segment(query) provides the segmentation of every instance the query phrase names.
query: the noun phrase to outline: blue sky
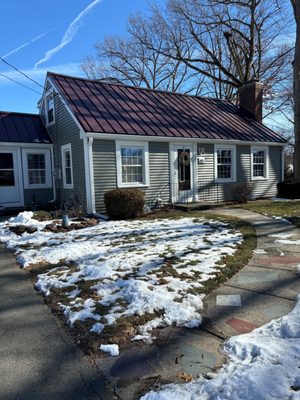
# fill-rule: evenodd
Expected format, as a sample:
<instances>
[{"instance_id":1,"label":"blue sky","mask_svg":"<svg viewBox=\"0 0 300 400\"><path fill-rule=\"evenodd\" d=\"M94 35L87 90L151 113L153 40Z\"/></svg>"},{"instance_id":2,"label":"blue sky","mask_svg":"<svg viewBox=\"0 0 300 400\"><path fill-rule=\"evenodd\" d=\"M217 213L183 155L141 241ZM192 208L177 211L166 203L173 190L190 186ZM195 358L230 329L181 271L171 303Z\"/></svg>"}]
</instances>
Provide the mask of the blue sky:
<instances>
[{"instance_id":1,"label":"blue sky","mask_svg":"<svg viewBox=\"0 0 300 400\"><path fill-rule=\"evenodd\" d=\"M19 0L0 0L0 7L1 22L0 27L0 55L6 61L24 72L42 85L44 81L47 70L78 76L85 76L80 69L80 62L86 55L94 54L94 44L106 36L112 34L122 34L125 28L128 15L133 12L145 12L149 7L149 0ZM0 75L0 110L8 111L37 112L37 102L41 96L37 93L23 87ZM0 73L40 93L43 89L18 73L0 60Z\"/></svg>"}]
</instances>

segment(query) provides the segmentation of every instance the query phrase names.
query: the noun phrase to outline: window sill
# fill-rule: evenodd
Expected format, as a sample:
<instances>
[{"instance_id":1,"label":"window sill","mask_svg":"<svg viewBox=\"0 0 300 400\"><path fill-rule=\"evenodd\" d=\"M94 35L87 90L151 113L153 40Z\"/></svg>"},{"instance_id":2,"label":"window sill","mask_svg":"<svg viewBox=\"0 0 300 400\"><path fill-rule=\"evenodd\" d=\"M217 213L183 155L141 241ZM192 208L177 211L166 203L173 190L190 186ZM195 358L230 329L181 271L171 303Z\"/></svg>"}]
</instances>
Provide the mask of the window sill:
<instances>
[{"instance_id":1,"label":"window sill","mask_svg":"<svg viewBox=\"0 0 300 400\"><path fill-rule=\"evenodd\" d=\"M236 181L237 180L233 179L229 178L231 179L216 179L215 182L218 183L236 183Z\"/></svg>"},{"instance_id":2,"label":"window sill","mask_svg":"<svg viewBox=\"0 0 300 400\"><path fill-rule=\"evenodd\" d=\"M28 185L24 185L24 189L48 189L52 188L52 185L48 184L31 184L33 185L26 184Z\"/></svg>"},{"instance_id":3,"label":"window sill","mask_svg":"<svg viewBox=\"0 0 300 400\"><path fill-rule=\"evenodd\" d=\"M269 179L266 177L253 177L252 176L251 181L266 181Z\"/></svg>"},{"instance_id":4,"label":"window sill","mask_svg":"<svg viewBox=\"0 0 300 400\"><path fill-rule=\"evenodd\" d=\"M50 127L55 124L55 120L49 123L46 121L46 126L47 128Z\"/></svg>"},{"instance_id":5,"label":"window sill","mask_svg":"<svg viewBox=\"0 0 300 400\"><path fill-rule=\"evenodd\" d=\"M118 188L145 188L149 187L149 184L132 183L127 184L123 183L119 184L118 183Z\"/></svg>"},{"instance_id":6,"label":"window sill","mask_svg":"<svg viewBox=\"0 0 300 400\"><path fill-rule=\"evenodd\" d=\"M63 189L73 189L74 188L73 185L63 185Z\"/></svg>"}]
</instances>

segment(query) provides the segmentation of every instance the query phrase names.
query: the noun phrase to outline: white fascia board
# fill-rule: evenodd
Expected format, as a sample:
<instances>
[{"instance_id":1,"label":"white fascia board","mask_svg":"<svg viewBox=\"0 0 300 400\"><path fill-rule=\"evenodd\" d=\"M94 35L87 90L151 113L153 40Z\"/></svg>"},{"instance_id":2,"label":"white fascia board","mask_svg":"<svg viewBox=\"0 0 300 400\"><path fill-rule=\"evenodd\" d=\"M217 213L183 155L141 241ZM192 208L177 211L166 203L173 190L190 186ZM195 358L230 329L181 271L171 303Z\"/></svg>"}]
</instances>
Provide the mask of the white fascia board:
<instances>
[{"instance_id":1,"label":"white fascia board","mask_svg":"<svg viewBox=\"0 0 300 400\"><path fill-rule=\"evenodd\" d=\"M287 143L250 141L232 140L228 139L224 140L218 139L190 138L185 138L179 137L177 138L173 137L151 136L133 135L117 134L98 132L85 132L85 137L90 137L96 139L118 140L125 141L135 141L162 142L192 142L199 143L222 144L228 144L249 145L253 145L276 146L285 146Z\"/></svg>"},{"instance_id":2,"label":"white fascia board","mask_svg":"<svg viewBox=\"0 0 300 400\"><path fill-rule=\"evenodd\" d=\"M3 147L18 148L22 147L23 148L35 148L40 149L42 150L44 148L53 148L53 144L40 142L36 143L31 143L13 142L0 142L0 147Z\"/></svg>"},{"instance_id":3,"label":"white fascia board","mask_svg":"<svg viewBox=\"0 0 300 400\"><path fill-rule=\"evenodd\" d=\"M59 95L59 97L61 101L66 108L72 118L78 127L80 131L80 136L81 138L82 127L81 125L66 102L61 94L55 84L51 79L51 77L47 77L47 79L45 83L45 89L46 87L47 82L49 82L56 95ZM45 90L44 88L43 98L43 100L46 94Z\"/></svg>"}]
</instances>

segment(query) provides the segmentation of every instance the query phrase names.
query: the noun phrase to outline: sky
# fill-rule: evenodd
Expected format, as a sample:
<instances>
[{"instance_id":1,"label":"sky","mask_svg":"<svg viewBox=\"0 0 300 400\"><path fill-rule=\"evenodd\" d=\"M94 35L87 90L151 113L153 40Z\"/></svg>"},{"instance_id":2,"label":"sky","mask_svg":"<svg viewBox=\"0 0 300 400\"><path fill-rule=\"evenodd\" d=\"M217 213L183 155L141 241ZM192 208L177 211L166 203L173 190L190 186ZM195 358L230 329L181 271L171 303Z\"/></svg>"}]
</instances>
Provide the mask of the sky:
<instances>
[{"instance_id":1,"label":"sky","mask_svg":"<svg viewBox=\"0 0 300 400\"><path fill-rule=\"evenodd\" d=\"M42 86L39 86L0 60L0 111L11 111L37 113L37 103L40 98L47 71L55 72L77 76L85 76L80 67L80 63L84 57L95 53L94 45L97 41L101 41L106 35L124 34L127 19L130 13L140 12L144 14L149 8L150 0L25 0L0 0L0 13L1 17L0 32L0 56L3 60L19 69ZM14 79L18 84L6 78ZM19 84L26 85L27 89Z\"/></svg>"}]
</instances>

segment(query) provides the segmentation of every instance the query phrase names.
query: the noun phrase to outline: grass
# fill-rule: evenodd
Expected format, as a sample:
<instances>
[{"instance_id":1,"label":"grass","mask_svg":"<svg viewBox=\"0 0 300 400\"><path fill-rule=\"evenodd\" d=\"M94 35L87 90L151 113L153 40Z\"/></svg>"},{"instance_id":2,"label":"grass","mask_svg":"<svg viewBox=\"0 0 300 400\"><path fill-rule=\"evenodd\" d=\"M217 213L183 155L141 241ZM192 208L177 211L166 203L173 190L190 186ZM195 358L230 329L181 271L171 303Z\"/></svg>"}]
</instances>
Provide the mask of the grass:
<instances>
[{"instance_id":1,"label":"grass","mask_svg":"<svg viewBox=\"0 0 300 400\"><path fill-rule=\"evenodd\" d=\"M268 216L272 217L275 216L284 218L288 220L296 226L300 227L300 201L282 201L260 200L255 201L247 203L248 204L240 205L238 207Z\"/></svg>"}]
</instances>

